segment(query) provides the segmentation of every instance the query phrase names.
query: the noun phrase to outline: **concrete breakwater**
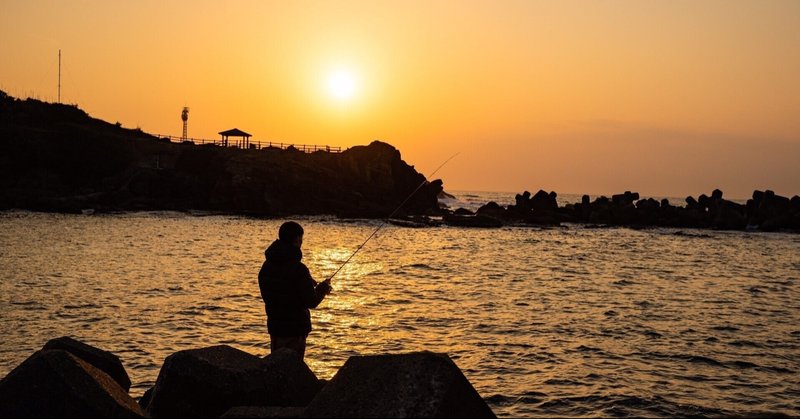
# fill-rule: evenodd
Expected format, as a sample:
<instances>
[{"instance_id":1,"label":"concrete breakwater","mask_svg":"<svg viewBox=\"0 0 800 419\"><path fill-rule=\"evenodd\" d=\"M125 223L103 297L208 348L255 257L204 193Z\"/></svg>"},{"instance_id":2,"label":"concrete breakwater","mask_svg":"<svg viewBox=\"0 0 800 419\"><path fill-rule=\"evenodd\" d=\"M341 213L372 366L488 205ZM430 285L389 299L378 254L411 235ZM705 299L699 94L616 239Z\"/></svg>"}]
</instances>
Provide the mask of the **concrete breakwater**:
<instances>
[{"instance_id":1,"label":"concrete breakwater","mask_svg":"<svg viewBox=\"0 0 800 419\"><path fill-rule=\"evenodd\" d=\"M67 337L52 340L0 380L0 417L330 417L494 417L494 414L449 356L430 352L350 357L329 383L318 379L298 355L290 350L281 350L262 358L225 345L176 352L166 358L154 386L137 402L128 393L131 382L118 356Z\"/></svg>"},{"instance_id":2,"label":"concrete breakwater","mask_svg":"<svg viewBox=\"0 0 800 419\"><path fill-rule=\"evenodd\" d=\"M581 202L558 207L556 192L539 191L533 195L527 191L515 196L515 203L504 207L494 202L487 203L474 212L460 208L442 217L445 223L453 226L498 227L511 224L558 225L563 222L570 222L597 225L655 227L707 228L727 230L782 231L800 231L800 195L790 198L778 195L771 191L754 191L751 198L744 205L723 198L723 192L716 188L710 196L703 194L696 198L690 196L685 199L685 206L674 205L666 199L658 201L652 198L640 199L639 193L629 191L609 197L601 196L592 201L588 195L584 195Z\"/></svg>"}]
</instances>

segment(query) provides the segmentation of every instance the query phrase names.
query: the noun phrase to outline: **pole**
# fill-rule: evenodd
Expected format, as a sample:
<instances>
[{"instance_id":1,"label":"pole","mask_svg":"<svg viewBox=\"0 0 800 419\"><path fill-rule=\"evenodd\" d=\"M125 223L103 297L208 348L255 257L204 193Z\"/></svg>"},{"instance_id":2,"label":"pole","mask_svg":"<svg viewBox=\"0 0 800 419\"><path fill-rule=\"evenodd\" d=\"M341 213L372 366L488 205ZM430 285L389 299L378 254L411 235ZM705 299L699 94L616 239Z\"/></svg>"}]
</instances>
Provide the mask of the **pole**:
<instances>
[{"instance_id":1,"label":"pole","mask_svg":"<svg viewBox=\"0 0 800 419\"><path fill-rule=\"evenodd\" d=\"M386 219L382 220L381 224L369 235L366 239L345 261L334 273L322 282L330 282L337 273L365 246L368 241L372 239L375 235L387 222L392 217L401 209L404 204L406 204L417 191L428 182L427 178L404 199ZM460 153L456 153L443 162L438 168L429 175L429 177L433 177L442 167L459 154Z\"/></svg>"},{"instance_id":2,"label":"pole","mask_svg":"<svg viewBox=\"0 0 800 419\"><path fill-rule=\"evenodd\" d=\"M61 101L61 49L59 49L58 57L59 59L58 64L59 62L58 71L58 102L60 105Z\"/></svg>"}]
</instances>

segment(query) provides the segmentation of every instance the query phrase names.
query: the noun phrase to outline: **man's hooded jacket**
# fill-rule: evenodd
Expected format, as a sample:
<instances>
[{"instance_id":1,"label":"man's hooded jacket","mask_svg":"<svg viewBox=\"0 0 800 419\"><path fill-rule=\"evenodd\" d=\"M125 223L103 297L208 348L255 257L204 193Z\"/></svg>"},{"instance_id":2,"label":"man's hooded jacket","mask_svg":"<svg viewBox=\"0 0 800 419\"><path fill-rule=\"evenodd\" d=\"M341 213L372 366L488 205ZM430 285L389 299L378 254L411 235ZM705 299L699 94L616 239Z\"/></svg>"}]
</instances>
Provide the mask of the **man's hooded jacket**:
<instances>
[{"instance_id":1,"label":"man's hooded jacket","mask_svg":"<svg viewBox=\"0 0 800 419\"><path fill-rule=\"evenodd\" d=\"M302 250L294 245L277 239L265 251L265 260L258 275L260 291L265 304L268 331L270 335L279 336L305 336L311 331L310 308L316 308L324 297L324 293L316 293L317 283L311 276L308 268L301 262L302 256Z\"/></svg>"}]
</instances>

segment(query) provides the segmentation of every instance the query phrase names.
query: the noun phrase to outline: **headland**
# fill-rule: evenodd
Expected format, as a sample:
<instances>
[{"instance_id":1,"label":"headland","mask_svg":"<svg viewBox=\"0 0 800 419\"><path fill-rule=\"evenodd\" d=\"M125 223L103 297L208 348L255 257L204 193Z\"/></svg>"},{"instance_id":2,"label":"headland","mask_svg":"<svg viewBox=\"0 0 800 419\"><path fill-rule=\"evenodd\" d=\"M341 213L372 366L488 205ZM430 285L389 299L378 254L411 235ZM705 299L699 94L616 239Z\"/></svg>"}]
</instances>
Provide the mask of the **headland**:
<instances>
[{"instance_id":1,"label":"headland","mask_svg":"<svg viewBox=\"0 0 800 419\"><path fill-rule=\"evenodd\" d=\"M425 181L425 177L404 161L395 147L379 141L338 152L320 150L310 153L291 148L268 147L260 149L174 143L136 129L129 129L91 117L76 106L42 102L34 99L15 99L0 91L0 197L0 208L69 213L155 210L202 211L272 217L292 215L329 215L374 218L384 217ZM429 213L437 208L437 194L442 191L442 181L433 181L423 185L403 207L404 212L420 214Z\"/></svg>"}]
</instances>

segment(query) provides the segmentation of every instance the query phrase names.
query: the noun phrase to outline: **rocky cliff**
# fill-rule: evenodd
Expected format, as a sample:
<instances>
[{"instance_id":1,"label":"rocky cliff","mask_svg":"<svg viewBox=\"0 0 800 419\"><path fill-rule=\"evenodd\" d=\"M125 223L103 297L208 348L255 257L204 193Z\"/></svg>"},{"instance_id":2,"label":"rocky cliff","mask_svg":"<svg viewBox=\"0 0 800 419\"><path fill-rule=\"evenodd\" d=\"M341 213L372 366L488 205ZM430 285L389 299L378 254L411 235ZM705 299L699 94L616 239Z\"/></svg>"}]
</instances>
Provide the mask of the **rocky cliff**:
<instances>
[{"instance_id":1,"label":"rocky cliff","mask_svg":"<svg viewBox=\"0 0 800 419\"><path fill-rule=\"evenodd\" d=\"M385 217L416 188L425 181L425 177L401 159L400 152L391 145L376 141L367 146L357 146L340 153L320 151L312 153L274 148L251 150L204 145L170 143L138 130L127 129L91 117L75 106L16 99L0 92L0 209L16 208L45 211L76 212L86 208L101 211L137 210L200 210L268 216L328 214L355 217ZM434 181L423 186L403 208L400 213L426 214L437 210L437 194L442 191L442 181Z\"/></svg>"}]
</instances>

